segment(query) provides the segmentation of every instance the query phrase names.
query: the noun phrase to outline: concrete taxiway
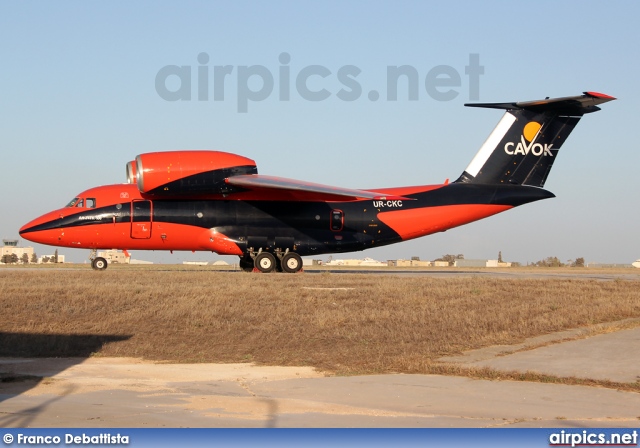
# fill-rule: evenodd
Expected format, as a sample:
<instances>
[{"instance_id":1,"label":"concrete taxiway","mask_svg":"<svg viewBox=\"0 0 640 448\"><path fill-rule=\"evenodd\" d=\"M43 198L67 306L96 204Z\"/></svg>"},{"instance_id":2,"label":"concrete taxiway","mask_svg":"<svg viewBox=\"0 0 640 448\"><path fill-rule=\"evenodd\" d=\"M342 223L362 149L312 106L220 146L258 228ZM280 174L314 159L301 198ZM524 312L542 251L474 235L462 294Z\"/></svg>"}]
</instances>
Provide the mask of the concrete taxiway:
<instances>
[{"instance_id":1,"label":"concrete taxiway","mask_svg":"<svg viewBox=\"0 0 640 448\"><path fill-rule=\"evenodd\" d=\"M441 375L380 375L345 377L327 377L311 368L254 366L249 364L160 364L125 358L51 359L28 359L0 358L0 370L6 381L0 383L0 427L638 427L640 423L640 393L610 388L495 380L491 381ZM488 348L445 360L468 365L489 366L499 370L535 371L560 376L574 376L636 384L640 373L640 328L633 322L626 322L627 329L584 338L577 329L570 335L564 333L512 347Z\"/></svg>"}]
</instances>

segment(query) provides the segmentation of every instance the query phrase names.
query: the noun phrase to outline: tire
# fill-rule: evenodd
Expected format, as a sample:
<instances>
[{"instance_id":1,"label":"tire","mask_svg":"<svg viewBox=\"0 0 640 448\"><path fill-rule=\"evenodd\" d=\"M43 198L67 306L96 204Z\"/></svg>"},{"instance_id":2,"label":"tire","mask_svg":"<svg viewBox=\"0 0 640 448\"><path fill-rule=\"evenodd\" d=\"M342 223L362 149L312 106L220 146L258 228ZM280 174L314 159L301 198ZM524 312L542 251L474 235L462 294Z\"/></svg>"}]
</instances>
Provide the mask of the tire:
<instances>
[{"instance_id":1,"label":"tire","mask_svg":"<svg viewBox=\"0 0 640 448\"><path fill-rule=\"evenodd\" d=\"M91 261L91 267L95 270L102 271L106 269L107 269L108 265L106 258L98 257Z\"/></svg>"},{"instance_id":2,"label":"tire","mask_svg":"<svg viewBox=\"0 0 640 448\"><path fill-rule=\"evenodd\" d=\"M256 256L254 260L254 265L260 272L267 273L274 271L276 267L276 261L275 257L270 253L266 252L262 252Z\"/></svg>"},{"instance_id":3,"label":"tire","mask_svg":"<svg viewBox=\"0 0 640 448\"><path fill-rule=\"evenodd\" d=\"M298 254L293 252L288 252L282 259L281 263L283 271L289 273L294 273L298 272L302 269L303 263L302 259Z\"/></svg>"}]
</instances>

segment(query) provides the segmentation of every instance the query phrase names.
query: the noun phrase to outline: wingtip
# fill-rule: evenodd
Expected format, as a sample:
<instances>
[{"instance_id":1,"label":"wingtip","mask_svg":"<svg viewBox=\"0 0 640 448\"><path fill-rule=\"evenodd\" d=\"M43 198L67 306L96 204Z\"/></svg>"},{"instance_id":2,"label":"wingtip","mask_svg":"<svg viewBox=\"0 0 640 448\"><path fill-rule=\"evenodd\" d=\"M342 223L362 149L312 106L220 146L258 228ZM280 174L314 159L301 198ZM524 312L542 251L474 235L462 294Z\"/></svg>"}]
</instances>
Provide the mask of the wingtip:
<instances>
[{"instance_id":1,"label":"wingtip","mask_svg":"<svg viewBox=\"0 0 640 448\"><path fill-rule=\"evenodd\" d=\"M592 91L585 91L587 92L582 92L586 95L592 96L592 97L610 100L615 100L618 98L609 95L598 92Z\"/></svg>"}]
</instances>

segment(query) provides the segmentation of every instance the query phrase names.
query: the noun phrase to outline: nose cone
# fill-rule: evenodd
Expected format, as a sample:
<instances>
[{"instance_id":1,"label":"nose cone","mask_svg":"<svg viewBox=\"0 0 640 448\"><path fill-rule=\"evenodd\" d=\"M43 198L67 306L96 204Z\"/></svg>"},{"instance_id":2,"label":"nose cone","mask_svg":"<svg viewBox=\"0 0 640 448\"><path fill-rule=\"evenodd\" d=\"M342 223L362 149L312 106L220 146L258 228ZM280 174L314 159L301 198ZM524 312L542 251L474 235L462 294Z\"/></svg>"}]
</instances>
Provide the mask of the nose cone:
<instances>
[{"instance_id":1,"label":"nose cone","mask_svg":"<svg viewBox=\"0 0 640 448\"><path fill-rule=\"evenodd\" d=\"M19 233L21 237L30 241L43 244L52 245L57 245L60 239L60 235L62 231L62 221L64 217L63 210L56 210L41 216L29 222L20 228Z\"/></svg>"}]
</instances>

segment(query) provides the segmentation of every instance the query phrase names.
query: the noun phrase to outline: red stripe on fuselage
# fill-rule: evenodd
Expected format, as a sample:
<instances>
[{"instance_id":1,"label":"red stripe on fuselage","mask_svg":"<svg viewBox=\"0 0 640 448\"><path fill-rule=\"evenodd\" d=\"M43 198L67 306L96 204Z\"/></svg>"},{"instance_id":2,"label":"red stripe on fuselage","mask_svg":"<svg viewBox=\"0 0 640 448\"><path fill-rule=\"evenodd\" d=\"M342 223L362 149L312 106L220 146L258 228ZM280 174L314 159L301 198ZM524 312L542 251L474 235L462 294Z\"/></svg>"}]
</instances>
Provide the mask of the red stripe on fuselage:
<instances>
[{"instance_id":1,"label":"red stripe on fuselage","mask_svg":"<svg viewBox=\"0 0 640 448\"><path fill-rule=\"evenodd\" d=\"M465 205L451 205L382 212L377 215L380 220L399 234L402 239L406 240L431 234L469 223L504 211L512 208L512 206L502 205L469 204Z\"/></svg>"}]
</instances>

